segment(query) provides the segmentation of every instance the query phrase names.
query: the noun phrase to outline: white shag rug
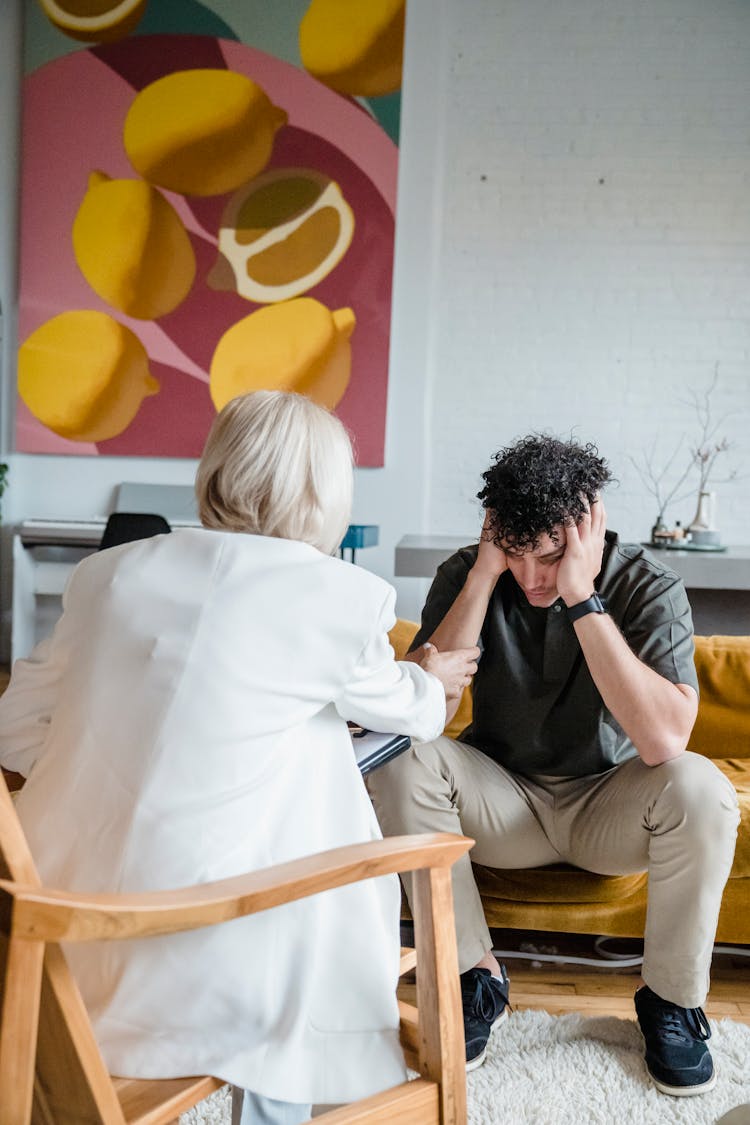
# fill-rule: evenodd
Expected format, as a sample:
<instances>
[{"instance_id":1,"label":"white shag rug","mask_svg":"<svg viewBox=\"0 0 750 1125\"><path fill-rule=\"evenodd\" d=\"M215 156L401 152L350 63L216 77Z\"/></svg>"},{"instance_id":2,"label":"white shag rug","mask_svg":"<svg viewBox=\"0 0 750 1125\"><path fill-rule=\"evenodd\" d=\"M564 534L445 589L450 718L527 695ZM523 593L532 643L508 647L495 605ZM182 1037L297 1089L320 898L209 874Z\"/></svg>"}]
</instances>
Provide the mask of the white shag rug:
<instances>
[{"instance_id":1,"label":"white shag rug","mask_svg":"<svg viewBox=\"0 0 750 1125\"><path fill-rule=\"evenodd\" d=\"M636 1022L612 1017L552 1016L545 1012L528 1010L514 1013L493 1035L485 1064L467 1076L469 1125L715 1125L729 1110L744 1104L750 1123L750 1027L727 1019L713 1021L710 1044L717 1073L717 1084L711 1092L700 1096L674 1098L659 1093L649 1079L643 1057L643 1041ZM181 1125L226 1125L230 1120L230 1099L224 1089L180 1118Z\"/></svg>"}]
</instances>

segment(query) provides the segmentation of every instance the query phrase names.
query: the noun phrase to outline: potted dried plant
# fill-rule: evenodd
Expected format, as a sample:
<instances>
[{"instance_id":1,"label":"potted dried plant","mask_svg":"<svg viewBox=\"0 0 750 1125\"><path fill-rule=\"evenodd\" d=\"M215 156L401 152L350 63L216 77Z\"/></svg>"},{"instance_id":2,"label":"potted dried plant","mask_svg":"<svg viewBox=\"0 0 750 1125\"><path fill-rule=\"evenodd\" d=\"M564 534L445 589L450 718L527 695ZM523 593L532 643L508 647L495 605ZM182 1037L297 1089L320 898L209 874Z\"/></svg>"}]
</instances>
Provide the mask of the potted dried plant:
<instances>
[{"instance_id":1,"label":"potted dried plant","mask_svg":"<svg viewBox=\"0 0 750 1125\"><path fill-rule=\"evenodd\" d=\"M682 492L683 485L697 470L698 478L696 514L687 528L695 545L717 546L719 542L719 533L713 525L715 514L715 493L709 486L737 480L737 473L734 469L720 479L716 477L717 460L733 446L727 438L718 436L726 415L717 421L713 419L711 397L718 383L718 365L715 366L712 382L702 393L691 390L690 402L694 409L699 425L698 441L688 447L688 458L683 470L668 487L670 474L685 440L681 438L661 469L657 467L656 455L657 439L648 452L639 459L629 457L644 484L657 503L657 518L651 532L652 545L665 545L676 538L675 531L667 526L665 520L667 507L695 494L695 484Z\"/></svg>"}]
</instances>

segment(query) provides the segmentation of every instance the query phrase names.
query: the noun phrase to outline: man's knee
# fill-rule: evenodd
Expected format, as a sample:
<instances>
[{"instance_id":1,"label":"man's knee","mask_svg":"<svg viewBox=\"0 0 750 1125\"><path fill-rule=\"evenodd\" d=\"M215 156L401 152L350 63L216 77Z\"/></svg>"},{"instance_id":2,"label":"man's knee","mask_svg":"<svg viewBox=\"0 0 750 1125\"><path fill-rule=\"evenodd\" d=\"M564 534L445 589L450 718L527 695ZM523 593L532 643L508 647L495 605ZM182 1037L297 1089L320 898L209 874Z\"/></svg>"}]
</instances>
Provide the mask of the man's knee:
<instances>
[{"instance_id":1,"label":"man's knee","mask_svg":"<svg viewBox=\"0 0 750 1125\"><path fill-rule=\"evenodd\" d=\"M444 774L444 747L439 744L452 741L442 737L432 742L415 744L392 760L374 770L368 777L368 789L373 798L379 800L392 799L399 795L410 794L424 784L431 785Z\"/></svg>"},{"instance_id":2,"label":"man's knee","mask_svg":"<svg viewBox=\"0 0 750 1125\"><path fill-rule=\"evenodd\" d=\"M728 779L711 760L699 754L687 752L655 768L661 775L663 783L660 795L660 802L669 806L674 813L686 818L693 828L702 836L726 835L734 837L739 819L738 796Z\"/></svg>"}]
</instances>

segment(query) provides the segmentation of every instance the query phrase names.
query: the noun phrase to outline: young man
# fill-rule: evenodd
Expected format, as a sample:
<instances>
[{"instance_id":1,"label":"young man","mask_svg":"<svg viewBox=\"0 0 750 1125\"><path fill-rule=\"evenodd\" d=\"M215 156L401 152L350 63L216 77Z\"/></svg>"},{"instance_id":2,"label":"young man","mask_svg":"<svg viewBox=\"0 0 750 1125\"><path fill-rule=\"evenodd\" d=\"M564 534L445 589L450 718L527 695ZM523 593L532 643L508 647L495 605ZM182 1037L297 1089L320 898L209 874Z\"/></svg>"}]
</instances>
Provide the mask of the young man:
<instances>
[{"instance_id":1,"label":"young man","mask_svg":"<svg viewBox=\"0 0 750 1125\"><path fill-rule=\"evenodd\" d=\"M698 707L691 612L681 578L638 546L625 546L608 530L600 491L611 475L594 447L532 435L497 454L479 495L486 512L479 544L461 549L439 568L426 602L413 656L428 641L440 651L480 645L482 652L473 687L473 721L457 742L445 737L416 747L371 775L371 791L384 834L453 830L476 838L471 860L497 868L526 868L564 861L599 874L649 871L649 887L642 983L634 996L650 1074L660 1091L692 1095L712 1088L716 1078L706 1041L710 1032L703 1010L720 901L733 857L739 813L734 789L709 759L685 751ZM454 888L468 1068L481 1065L491 1031L507 1014L509 980L495 958L468 857L454 868Z\"/></svg>"}]
</instances>

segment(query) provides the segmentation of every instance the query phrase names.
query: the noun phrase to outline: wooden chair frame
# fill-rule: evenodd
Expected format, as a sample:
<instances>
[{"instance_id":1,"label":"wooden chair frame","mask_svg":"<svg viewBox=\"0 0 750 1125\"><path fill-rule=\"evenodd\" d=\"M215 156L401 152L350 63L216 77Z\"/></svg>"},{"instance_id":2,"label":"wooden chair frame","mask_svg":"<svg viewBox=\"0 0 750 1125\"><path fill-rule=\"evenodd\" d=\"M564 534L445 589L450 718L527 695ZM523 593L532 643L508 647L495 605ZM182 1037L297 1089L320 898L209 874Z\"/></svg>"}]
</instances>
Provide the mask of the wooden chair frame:
<instances>
[{"instance_id":1,"label":"wooden chair frame","mask_svg":"<svg viewBox=\"0 0 750 1125\"><path fill-rule=\"evenodd\" d=\"M42 887L5 783L0 779L0 1100L0 1125L158 1125L172 1121L225 1083L213 1075L159 1080L122 1079L107 1074L82 999L57 943L140 938L195 929L241 917L332 888L385 874L414 871L415 951L403 951L402 973L417 964L417 1009L401 1002L401 1040L407 1063L420 1077L358 1102L329 1111L315 1119L317 1125L466 1125L466 1096L464 1046L450 873L451 866L474 842L448 833L401 837L345 847L218 882L160 893L118 895L73 893Z\"/></svg>"}]
</instances>

